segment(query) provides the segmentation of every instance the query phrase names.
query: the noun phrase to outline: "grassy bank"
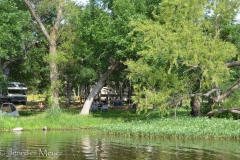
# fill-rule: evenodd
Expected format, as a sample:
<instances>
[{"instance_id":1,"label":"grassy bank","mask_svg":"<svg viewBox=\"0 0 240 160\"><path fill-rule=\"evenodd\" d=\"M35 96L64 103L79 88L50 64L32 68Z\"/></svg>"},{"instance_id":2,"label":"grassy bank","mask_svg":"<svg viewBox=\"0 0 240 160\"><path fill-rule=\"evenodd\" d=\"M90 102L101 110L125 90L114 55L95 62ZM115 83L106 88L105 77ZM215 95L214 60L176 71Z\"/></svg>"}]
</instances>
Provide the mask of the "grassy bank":
<instances>
[{"instance_id":1,"label":"grassy bank","mask_svg":"<svg viewBox=\"0 0 240 160\"><path fill-rule=\"evenodd\" d=\"M92 113L88 116L79 116L79 110L58 110L50 109L43 111L21 111L21 116L16 118L12 117L0 116L0 130L5 131L9 131L17 127L21 127L25 130L41 130L45 125L49 129L83 129L90 128L99 133L127 136L154 137L167 137L190 138L219 139L226 139L231 138L236 139L240 139L240 120L214 118L210 119L206 118L194 118L187 116L188 112L183 110L178 112L181 113L176 120L170 115L160 118L157 113L146 116L146 114L138 115L134 114L134 112L130 110L111 110L107 112L100 112Z\"/></svg>"},{"instance_id":2,"label":"grassy bank","mask_svg":"<svg viewBox=\"0 0 240 160\"><path fill-rule=\"evenodd\" d=\"M99 124L99 121L104 121L105 123L109 123L109 120L101 118L96 118L91 115L86 117L87 116L79 116L79 112L77 113L72 111L70 112L66 112L62 110L54 109L47 109L49 110L41 111L19 111L21 116L20 117L16 117L0 116L0 130L5 131L9 131L13 129L14 128L20 127L24 129L25 130L41 130L45 125L49 129L83 129L93 127Z\"/></svg>"}]
</instances>

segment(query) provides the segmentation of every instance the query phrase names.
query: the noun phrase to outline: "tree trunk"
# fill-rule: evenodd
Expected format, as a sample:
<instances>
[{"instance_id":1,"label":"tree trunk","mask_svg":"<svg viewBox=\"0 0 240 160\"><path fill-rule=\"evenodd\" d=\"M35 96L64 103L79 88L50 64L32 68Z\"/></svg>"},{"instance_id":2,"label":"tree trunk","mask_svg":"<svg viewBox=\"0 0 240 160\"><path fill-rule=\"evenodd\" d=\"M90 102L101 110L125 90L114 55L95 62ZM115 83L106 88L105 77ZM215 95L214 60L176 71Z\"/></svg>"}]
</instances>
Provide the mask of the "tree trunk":
<instances>
[{"instance_id":1,"label":"tree trunk","mask_svg":"<svg viewBox=\"0 0 240 160\"><path fill-rule=\"evenodd\" d=\"M200 102L199 97L192 97L190 103L190 105L192 109L190 114L194 117L200 117L201 116L200 107Z\"/></svg>"},{"instance_id":2,"label":"tree trunk","mask_svg":"<svg viewBox=\"0 0 240 160\"><path fill-rule=\"evenodd\" d=\"M49 53L51 58L49 59L51 59L49 63L50 69L50 80L51 84L50 95L50 99L51 97L50 102L52 107L58 107L59 109L59 83L58 74L59 76L58 70L58 66L56 62L55 61L57 55L56 50L56 43L54 40L51 44L50 42L50 46ZM54 32L53 34L55 35L53 35L54 37L56 36Z\"/></svg>"},{"instance_id":3,"label":"tree trunk","mask_svg":"<svg viewBox=\"0 0 240 160\"><path fill-rule=\"evenodd\" d=\"M80 113L82 115L88 115L91 107L92 101L93 103L94 98L104 86L108 78L114 70L118 67L119 63L114 63L109 66L107 70L94 87L90 93L85 101L82 109Z\"/></svg>"},{"instance_id":4,"label":"tree trunk","mask_svg":"<svg viewBox=\"0 0 240 160\"><path fill-rule=\"evenodd\" d=\"M71 97L71 83L70 83L66 81L65 86L65 90L66 104L66 108L69 108L70 107Z\"/></svg>"}]
</instances>

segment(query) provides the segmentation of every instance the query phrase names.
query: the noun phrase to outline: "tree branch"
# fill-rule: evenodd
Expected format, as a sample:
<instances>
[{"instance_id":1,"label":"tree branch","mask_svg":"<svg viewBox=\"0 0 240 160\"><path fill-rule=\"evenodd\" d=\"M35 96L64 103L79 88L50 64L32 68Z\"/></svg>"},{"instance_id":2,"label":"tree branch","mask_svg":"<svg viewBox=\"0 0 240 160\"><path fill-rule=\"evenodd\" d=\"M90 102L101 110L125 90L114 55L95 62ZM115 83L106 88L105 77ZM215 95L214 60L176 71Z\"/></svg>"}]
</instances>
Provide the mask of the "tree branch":
<instances>
[{"instance_id":1,"label":"tree branch","mask_svg":"<svg viewBox=\"0 0 240 160\"><path fill-rule=\"evenodd\" d=\"M227 67L233 67L240 66L240 61L233 61L235 62L230 62L226 63Z\"/></svg>"},{"instance_id":2,"label":"tree branch","mask_svg":"<svg viewBox=\"0 0 240 160\"><path fill-rule=\"evenodd\" d=\"M187 98L196 97L194 96L206 97L210 96L213 92L218 92L219 91L219 87L218 89L217 87L212 89L206 93L202 93L190 94L186 96L184 96L181 97L176 100L173 101L169 104L176 104L180 102L182 100L183 100L184 97Z\"/></svg>"},{"instance_id":3,"label":"tree branch","mask_svg":"<svg viewBox=\"0 0 240 160\"><path fill-rule=\"evenodd\" d=\"M44 25L41 21L39 17L37 16L35 11L33 7L33 4L28 0L23 0L24 2L28 7L32 16L33 16L39 25L43 33L50 43L51 39L51 38L46 29Z\"/></svg>"},{"instance_id":4,"label":"tree branch","mask_svg":"<svg viewBox=\"0 0 240 160\"><path fill-rule=\"evenodd\" d=\"M62 16L63 8L63 4L62 1L58 7L58 11L56 21L54 26L55 30L59 30L57 29L59 28Z\"/></svg>"},{"instance_id":5,"label":"tree branch","mask_svg":"<svg viewBox=\"0 0 240 160\"><path fill-rule=\"evenodd\" d=\"M199 64L193 66L192 67L185 71L180 75L182 75L186 73L199 67Z\"/></svg>"},{"instance_id":6,"label":"tree branch","mask_svg":"<svg viewBox=\"0 0 240 160\"><path fill-rule=\"evenodd\" d=\"M219 103L224 99L226 98L232 93L240 87L240 80L238 80L238 82L225 92L221 95L219 96L215 99L214 100L218 103Z\"/></svg>"},{"instance_id":7,"label":"tree branch","mask_svg":"<svg viewBox=\"0 0 240 160\"><path fill-rule=\"evenodd\" d=\"M231 67L233 67L240 66L240 61L233 61L235 62L230 62L226 63L226 66L230 68ZM197 64L195 65L194 65L190 68L185 71L180 75L182 75L186 73L199 67L201 65Z\"/></svg>"},{"instance_id":8,"label":"tree branch","mask_svg":"<svg viewBox=\"0 0 240 160\"><path fill-rule=\"evenodd\" d=\"M170 101L169 105L170 104L176 104L180 102L184 97L189 98L196 96L205 97L209 97L213 92L217 92L217 97L212 99L217 103L220 103L222 100L226 98L232 93L239 88L240 88L240 79L238 82L225 92L224 93L220 95L219 88L214 88L210 90L206 93L202 93L190 94L186 96L183 96L179 98L176 100ZM231 67L233 67L240 66L240 61L233 61L235 62L230 62L226 63L226 66L230 68ZM189 69L183 72L182 74L184 74L199 67L199 64L197 64L193 66Z\"/></svg>"},{"instance_id":9,"label":"tree branch","mask_svg":"<svg viewBox=\"0 0 240 160\"><path fill-rule=\"evenodd\" d=\"M11 63L17 60L18 59L15 59L11 58L11 59L7 61L2 65L0 66L3 71L10 63Z\"/></svg>"},{"instance_id":10,"label":"tree branch","mask_svg":"<svg viewBox=\"0 0 240 160\"><path fill-rule=\"evenodd\" d=\"M226 98L236 90L239 88L240 88L240 79L238 82L225 92L223 94L219 95L215 98L213 98L214 102L219 103L224 99ZM216 88L212 89L206 93L205 94L201 93L192 94L185 96L188 98L194 97L195 96L199 96L208 97L214 92L220 93L219 92L219 88ZM183 96L178 99L171 102L170 104L174 104L179 103L182 99L183 101L184 96Z\"/></svg>"}]
</instances>

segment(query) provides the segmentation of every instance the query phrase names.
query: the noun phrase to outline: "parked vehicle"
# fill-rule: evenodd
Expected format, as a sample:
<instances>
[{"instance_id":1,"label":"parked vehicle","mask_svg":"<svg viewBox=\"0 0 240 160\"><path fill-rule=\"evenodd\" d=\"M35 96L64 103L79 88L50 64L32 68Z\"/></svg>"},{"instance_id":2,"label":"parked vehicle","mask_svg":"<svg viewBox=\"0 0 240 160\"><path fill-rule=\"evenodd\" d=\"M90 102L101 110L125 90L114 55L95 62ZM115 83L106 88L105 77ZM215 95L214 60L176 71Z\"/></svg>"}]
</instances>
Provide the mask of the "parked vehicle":
<instances>
[{"instance_id":1,"label":"parked vehicle","mask_svg":"<svg viewBox=\"0 0 240 160\"><path fill-rule=\"evenodd\" d=\"M8 102L17 103L21 103L25 105L26 105L27 100L27 96L26 94L27 88L25 84L24 83L16 82L9 82L5 87L1 86L0 91L0 102Z\"/></svg>"},{"instance_id":2,"label":"parked vehicle","mask_svg":"<svg viewBox=\"0 0 240 160\"><path fill-rule=\"evenodd\" d=\"M0 108L0 115L14 116L15 117L19 116L19 113L15 105L11 103L3 103Z\"/></svg>"}]
</instances>

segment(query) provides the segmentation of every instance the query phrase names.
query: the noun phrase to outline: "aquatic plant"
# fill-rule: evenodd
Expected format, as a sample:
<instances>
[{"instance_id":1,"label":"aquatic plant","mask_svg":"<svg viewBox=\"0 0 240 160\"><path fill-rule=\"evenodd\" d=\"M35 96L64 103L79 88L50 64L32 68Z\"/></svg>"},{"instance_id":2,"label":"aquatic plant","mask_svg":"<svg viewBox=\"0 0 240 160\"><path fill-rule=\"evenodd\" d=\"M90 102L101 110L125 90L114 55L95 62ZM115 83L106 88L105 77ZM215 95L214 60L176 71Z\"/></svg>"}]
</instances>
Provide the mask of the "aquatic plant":
<instances>
[{"instance_id":1,"label":"aquatic plant","mask_svg":"<svg viewBox=\"0 0 240 160\"><path fill-rule=\"evenodd\" d=\"M152 137L159 137L174 136L180 138L203 138L207 139L212 138L231 138L240 139L240 122L235 120L229 119L219 119L215 118L211 119L205 118L199 118L183 117L175 120L171 118L157 118L149 120L141 120L121 123L96 126L95 129L101 132L109 134L117 134L125 136L129 136Z\"/></svg>"}]
</instances>

